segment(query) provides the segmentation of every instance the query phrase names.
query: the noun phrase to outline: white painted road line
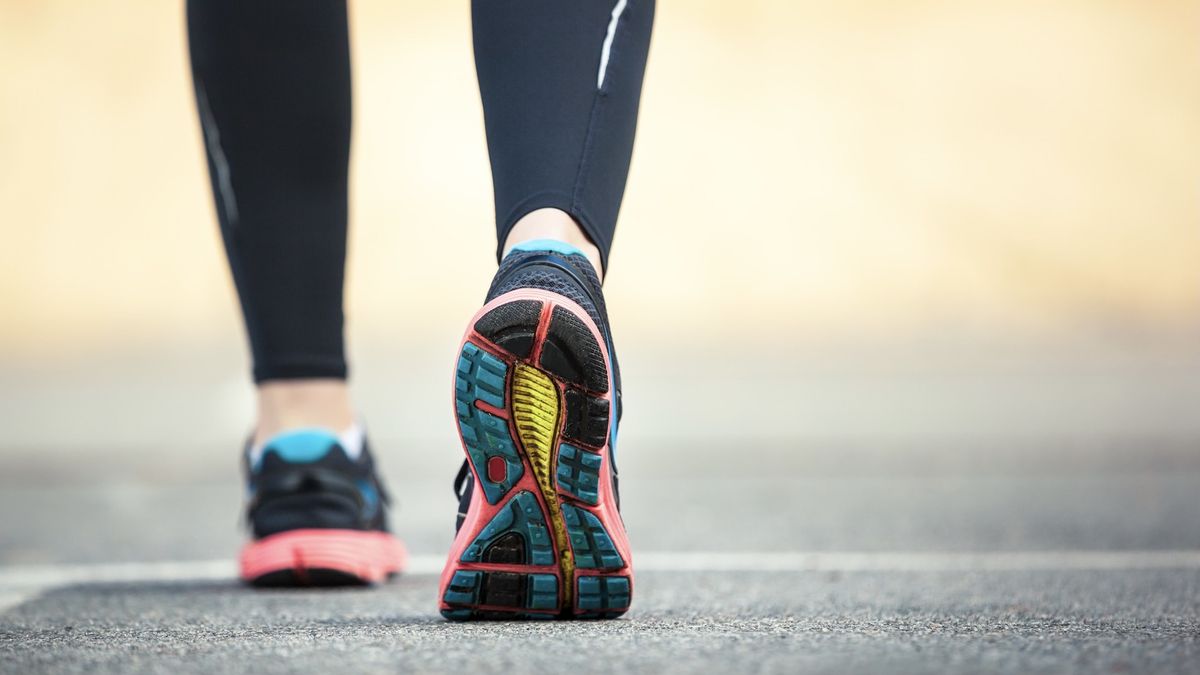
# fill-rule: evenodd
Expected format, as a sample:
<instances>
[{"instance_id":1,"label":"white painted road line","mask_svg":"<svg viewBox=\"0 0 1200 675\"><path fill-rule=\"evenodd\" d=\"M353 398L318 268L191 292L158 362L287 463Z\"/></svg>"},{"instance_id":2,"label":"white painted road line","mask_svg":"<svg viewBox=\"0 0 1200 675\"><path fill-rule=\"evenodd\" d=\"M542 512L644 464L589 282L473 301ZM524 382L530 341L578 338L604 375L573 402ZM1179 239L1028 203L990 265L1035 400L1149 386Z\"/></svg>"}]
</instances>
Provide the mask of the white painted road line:
<instances>
[{"instance_id":1,"label":"white painted road line","mask_svg":"<svg viewBox=\"0 0 1200 675\"><path fill-rule=\"evenodd\" d=\"M1200 568L1200 550L1151 550L1091 551L1070 551L954 552L747 552L636 553L634 563L635 571L846 571L892 571L896 572L1078 570L1126 570L1180 568L1191 569Z\"/></svg>"},{"instance_id":2,"label":"white painted road line","mask_svg":"<svg viewBox=\"0 0 1200 675\"><path fill-rule=\"evenodd\" d=\"M753 572L758 571L1014 571L1037 570L1121 570L1177 568L1200 569L1200 549L1178 550L953 552L638 552L635 558L635 571ZM0 591L7 592L23 588L94 582L199 580L233 579L238 571L233 560L68 564L0 566ZM445 558L440 555L418 555L410 557L407 574L440 574Z\"/></svg>"},{"instance_id":3,"label":"white painted road line","mask_svg":"<svg viewBox=\"0 0 1200 675\"><path fill-rule=\"evenodd\" d=\"M39 587L30 589L15 591L0 591L0 616L10 608L21 604L37 596L43 589Z\"/></svg>"}]
</instances>

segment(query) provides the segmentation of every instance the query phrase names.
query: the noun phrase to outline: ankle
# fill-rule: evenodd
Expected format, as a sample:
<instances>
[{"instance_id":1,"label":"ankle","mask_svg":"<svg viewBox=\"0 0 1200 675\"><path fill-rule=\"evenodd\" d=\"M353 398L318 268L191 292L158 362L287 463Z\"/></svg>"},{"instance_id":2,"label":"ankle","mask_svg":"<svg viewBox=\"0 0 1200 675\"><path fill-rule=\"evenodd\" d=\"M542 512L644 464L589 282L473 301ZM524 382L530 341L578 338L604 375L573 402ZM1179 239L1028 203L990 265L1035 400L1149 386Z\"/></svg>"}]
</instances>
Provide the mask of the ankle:
<instances>
[{"instance_id":1,"label":"ankle","mask_svg":"<svg viewBox=\"0 0 1200 675\"><path fill-rule=\"evenodd\" d=\"M261 444L279 433L300 428L324 428L338 434L354 425L355 418L347 384L344 380L326 379L299 379L264 382L258 386L257 397L258 420L255 431L254 444Z\"/></svg>"},{"instance_id":2,"label":"ankle","mask_svg":"<svg viewBox=\"0 0 1200 675\"><path fill-rule=\"evenodd\" d=\"M507 255L513 247L523 242L540 239L551 239L564 242L581 250L588 259L601 281L603 274L600 251L573 218L565 212L555 208L543 208L531 212L522 217L511 229L504 243L503 254Z\"/></svg>"}]
</instances>

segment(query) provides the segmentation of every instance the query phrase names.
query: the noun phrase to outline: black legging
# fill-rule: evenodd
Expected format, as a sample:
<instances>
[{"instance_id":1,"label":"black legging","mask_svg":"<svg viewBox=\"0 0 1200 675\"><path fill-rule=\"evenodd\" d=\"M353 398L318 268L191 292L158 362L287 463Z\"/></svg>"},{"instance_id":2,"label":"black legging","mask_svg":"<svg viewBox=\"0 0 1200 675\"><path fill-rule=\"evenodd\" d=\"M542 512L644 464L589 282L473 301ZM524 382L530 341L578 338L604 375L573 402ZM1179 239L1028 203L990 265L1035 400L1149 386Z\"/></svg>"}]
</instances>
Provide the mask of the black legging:
<instances>
[{"instance_id":1,"label":"black legging","mask_svg":"<svg viewBox=\"0 0 1200 675\"><path fill-rule=\"evenodd\" d=\"M254 380L346 376L343 333L343 293L351 107L349 43L345 0L188 0L187 12L192 68L219 221L254 356ZM472 5L475 56L493 175L498 251L512 227L525 213L551 206L571 214L607 259L627 176L654 11L654 0L473 0Z\"/></svg>"}]
</instances>

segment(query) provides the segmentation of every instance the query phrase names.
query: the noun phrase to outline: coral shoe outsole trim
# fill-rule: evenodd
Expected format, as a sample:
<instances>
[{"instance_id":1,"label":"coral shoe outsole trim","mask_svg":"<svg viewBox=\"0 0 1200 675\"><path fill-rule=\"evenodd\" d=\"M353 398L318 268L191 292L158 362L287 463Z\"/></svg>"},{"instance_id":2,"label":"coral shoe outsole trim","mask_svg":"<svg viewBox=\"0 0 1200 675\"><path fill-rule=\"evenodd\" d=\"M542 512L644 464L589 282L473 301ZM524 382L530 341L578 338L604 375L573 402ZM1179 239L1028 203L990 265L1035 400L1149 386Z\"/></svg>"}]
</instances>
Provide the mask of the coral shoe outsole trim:
<instances>
[{"instance_id":1,"label":"coral shoe outsole trim","mask_svg":"<svg viewBox=\"0 0 1200 675\"><path fill-rule=\"evenodd\" d=\"M407 562L407 553L401 541L388 532L327 529L298 529L271 535L246 544L242 550L239 561L241 578L248 583L264 586L375 584L403 571Z\"/></svg>"}]
</instances>

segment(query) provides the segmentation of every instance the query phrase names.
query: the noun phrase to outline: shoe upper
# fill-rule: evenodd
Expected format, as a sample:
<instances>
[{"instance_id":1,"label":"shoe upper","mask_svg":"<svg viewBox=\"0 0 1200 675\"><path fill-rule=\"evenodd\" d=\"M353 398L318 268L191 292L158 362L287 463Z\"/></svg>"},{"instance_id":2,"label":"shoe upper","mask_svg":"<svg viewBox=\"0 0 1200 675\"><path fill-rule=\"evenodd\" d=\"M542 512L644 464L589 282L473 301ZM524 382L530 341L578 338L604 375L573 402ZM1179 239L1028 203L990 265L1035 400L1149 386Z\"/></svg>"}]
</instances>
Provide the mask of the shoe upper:
<instances>
[{"instance_id":1,"label":"shoe upper","mask_svg":"<svg viewBox=\"0 0 1200 675\"><path fill-rule=\"evenodd\" d=\"M519 245L503 258L485 299L485 304L506 293L523 288L534 288L549 291L565 297L581 306L600 330L604 338L612 368L616 414L612 419L608 442L613 471L613 488L619 505L615 456L616 428L622 413L620 370L614 348L600 279L587 258L580 250L560 242L540 240ZM454 480L454 493L460 499L456 528L460 528L471 500L475 482L465 461Z\"/></svg>"},{"instance_id":2,"label":"shoe upper","mask_svg":"<svg viewBox=\"0 0 1200 675\"><path fill-rule=\"evenodd\" d=\"M247 521L255 538L298 529L340 529L370 531L387 531L386 510L390 499L378 475L366 439L357 458L351 458L336 435L324 430L311 429L290 432L274 437L263 446L260 452L245 452L244 463L248 485Z\"/></svg>"}]
</instances>

